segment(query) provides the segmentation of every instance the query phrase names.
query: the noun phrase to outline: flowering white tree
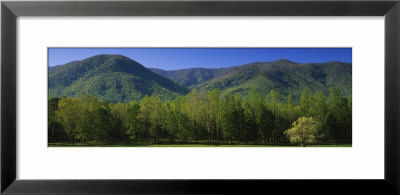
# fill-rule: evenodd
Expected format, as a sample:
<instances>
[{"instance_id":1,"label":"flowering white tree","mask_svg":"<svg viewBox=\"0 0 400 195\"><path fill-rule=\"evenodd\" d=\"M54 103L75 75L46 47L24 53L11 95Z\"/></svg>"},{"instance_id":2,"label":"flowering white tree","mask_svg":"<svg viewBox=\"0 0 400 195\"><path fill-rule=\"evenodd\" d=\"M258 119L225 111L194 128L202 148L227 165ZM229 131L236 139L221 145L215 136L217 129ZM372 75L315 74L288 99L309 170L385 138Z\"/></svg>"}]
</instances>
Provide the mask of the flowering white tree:
<instances>
[{"instance_id":1,"label":"flowering white tree","mask_svg":"<svg viewBox=\"0 0 400 195\"><path fill-rule=\"evenodd\" d=\"M289 129L284 132L286 136L288 136L290 142L294 143L298 143L302 146L305 147L306 144L315 143L317 140L320 134L319 125L317 121L316 121L311 117L304 117L304 116L299 118L292 124L292 128Z\"/></svg>"}]
</instances>

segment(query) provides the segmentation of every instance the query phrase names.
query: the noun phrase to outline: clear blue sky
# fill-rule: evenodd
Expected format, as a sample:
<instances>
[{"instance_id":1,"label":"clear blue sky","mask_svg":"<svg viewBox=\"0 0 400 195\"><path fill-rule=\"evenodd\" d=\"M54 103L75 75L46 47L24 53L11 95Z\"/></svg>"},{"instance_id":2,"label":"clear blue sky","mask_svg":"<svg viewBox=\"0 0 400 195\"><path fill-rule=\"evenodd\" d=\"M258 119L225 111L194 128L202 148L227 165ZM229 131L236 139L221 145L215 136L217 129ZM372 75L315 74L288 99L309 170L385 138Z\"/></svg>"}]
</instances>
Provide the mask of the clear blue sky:
<instances>
[{"instance_id":1,"label":"clear blue sky","mask_svg":"<svg viewBox=\"0 0 400 195\"><path fill-rule=\"evenodd\" d=\"M352 62L352 48L48 48L49 66L61 65L72 61L85 59L100 54L118 54L126 56L142 64L143 66L151 68L158 68L168 70L175 70L179 69L200 67L207 68L217 68L241 65L256 62L267 62L279 59L287 59L299 63L310 63L336 61L348 62Z\"/></svg>"}]
</instances>

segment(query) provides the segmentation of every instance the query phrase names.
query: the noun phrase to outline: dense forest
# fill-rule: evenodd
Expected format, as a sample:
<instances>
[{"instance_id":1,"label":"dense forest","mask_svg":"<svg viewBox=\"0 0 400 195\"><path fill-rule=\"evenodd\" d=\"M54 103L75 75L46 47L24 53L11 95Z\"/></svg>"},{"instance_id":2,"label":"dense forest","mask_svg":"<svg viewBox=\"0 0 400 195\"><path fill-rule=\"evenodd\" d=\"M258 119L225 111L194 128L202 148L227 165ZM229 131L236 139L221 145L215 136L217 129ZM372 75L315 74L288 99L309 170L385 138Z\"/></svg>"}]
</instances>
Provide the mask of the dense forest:
<instances>
[{"instance_id":1,"label":"dense forest","mask_svg":"<svg viewBox=\"0 0 400 195\"><path fill-rule=\"evenodd\" d=\"M336 88L330 88L328 94L321 92L310 93L306 90L302 91L300 97L295 99L291 95L285 96L273 89L266 95L256 90L251 90L248 96L243 96L239 93L221 95L220 89L206 90L194 89L186 95L179 96L172 100L166 100L155 94L147 96L140 100L134 100L127 103L118 103L102 100L88 94L83 93L78 97L48 98L48 134L49 146L55 143L88 145L99 144L110 144L121 143L135 145L158 144L211 144L215 145L226 144L290 144L303 145L310 144L351 143L352 137L352 104L351 97L341 95L341 91Z\"/></svg>"}]
</instances>

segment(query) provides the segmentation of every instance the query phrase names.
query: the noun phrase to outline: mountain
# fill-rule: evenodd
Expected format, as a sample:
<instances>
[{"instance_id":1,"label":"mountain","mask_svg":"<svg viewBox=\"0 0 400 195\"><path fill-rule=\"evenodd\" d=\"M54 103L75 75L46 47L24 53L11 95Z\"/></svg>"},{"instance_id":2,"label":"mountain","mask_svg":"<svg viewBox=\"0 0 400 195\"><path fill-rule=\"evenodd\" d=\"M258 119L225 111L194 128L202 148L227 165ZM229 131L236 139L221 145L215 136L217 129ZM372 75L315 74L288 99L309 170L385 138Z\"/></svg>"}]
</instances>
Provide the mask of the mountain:
<instances>
[{"instance_id":1,"label":"mountain","mask_svg":"<svg viewBox=\"0 0 400 195\"><path fill-rule=\"evenodd\" d=\"M278 91L285 97L290 94L297 100L303 90L307 90L311 93L318 91L328 94L330 87L340 88L343 96L350 97L352 93L352 64L337 61L324 63L297 63L283 59L270 62L258 62L234 67L214 69L196 68L177 70L148 69L132 59L119 55L98 55L81 61L74 61L63 65L48 67L48 79L49 97L76 97L82 94L87 93L102 99L113 102L127 102L133 100L140 100L146 95L159 94L163 100L171 99L187 94L190 89L199 89L210 90L216 88L220 89L223 95L227 94L240 93L245 96L253 89L264 95L268 94L273 88Z\"/></svg>"},{"instance_id":2,"label":"mountain","mask_svg":"<svg viewBox=\"0 0 400 195\"><path fill-rule=\"evenodd\" d=\"M312 93L318 91L328 94L330 87L335 87L341 89L342 95L346 97L350 97L352 92L352 64L337 61L324 63L308 63L302 64L283 59L271 62L259 62L233 67L221 69L198 69L200 68L167 71L158 69L152 69L152 71L169 78L189 88L204 89L208 90L216 88L221 89L223 94L230 94L238 92L244 95L248 94L251 89L255 89L265 95L272 89L279 91L284 96L291 94L297 99L300 95L302 90L307 90Z\"/></svg>"},{"instance_id":3,"label":"mountain","mask_svg":"<svg viewBox=\"0 0 400 195\"><path fill-rule=\"evenodd\" d=\"M186 87L190 87L195 85L200 84L229 72L229 68L214 69L198 68L185 69L177 70L165 70L153 68L148 68L152 71L163 76L173 80L180 84L181 84Z\"/></svg>"},{"instance_id":4,"label":"mountain","mask_svg":"<svg viewBox=\"0 0 400 195\"><path fill-rule=\"evenodd\" d=\"M149 70L137 62L121 55L97 55L81 61L74 61L66 64L53 67L48 69L48 79L49 97L60 97L65 96L72 97L76 97L83 93L87 93L107 101L116 102L125 102L142 99L146 95L158 94L164 99L173 99L178 96L186 94L189 90L181 85L171 80Z\"/></svg>"}]
</instances>

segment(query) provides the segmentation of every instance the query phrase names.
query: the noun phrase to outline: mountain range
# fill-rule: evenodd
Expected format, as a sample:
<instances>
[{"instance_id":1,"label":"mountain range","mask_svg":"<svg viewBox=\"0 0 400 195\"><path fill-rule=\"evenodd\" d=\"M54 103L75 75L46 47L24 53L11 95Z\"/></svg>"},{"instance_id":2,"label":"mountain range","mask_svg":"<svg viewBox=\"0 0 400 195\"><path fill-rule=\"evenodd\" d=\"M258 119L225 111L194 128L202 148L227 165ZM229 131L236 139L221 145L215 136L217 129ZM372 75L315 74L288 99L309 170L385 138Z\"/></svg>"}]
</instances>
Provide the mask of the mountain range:
<instances>
[{"instance_id":1,"label":"mountain range","mask_svg":"<svg viewBox=\"0 0 400 195\"><path fill-rule=\"evenodd\" d=\"M341 89L343 96L351 96L352 78L352 64L336 61L324 63L307 63L303 64L297 63L285 59L281 59L271 62L257 62L240 66L217 69L211 69L197 68L177 70L173 70L149 69L161 75L171 79L191 89L205 89L209 90L214 88L218 88L222 90L223 94L229 94L237 92L241 93L245 95L252 89L256 89L263 94L267 94L272 88L278 91L284 96L291 94L297 98L304 89L310 92L322 91L327 95L330 87L335 87Z\"/></svg>"},{"instance_id":2,"label":"mountain range","mask_svg":"<svg viewBox=\"0 0 400 195\"><path fill-rule=\"evenodd\" d=\"M222 90L222 95L240 92L245 97L253 88L265 95L272 89L279 91L284 97L291 93L296 100L300 95L301 91L307 90L311 93L318 91L328 94L330 87L340 88L343 96L350 97L352 92L352 64L338 61L323 63L296 63L286 59L282 59L271 62L257 62L234 67L214 69L200 68L193 68L177 70L167 70L151 68L147 68L132 59L119 55L99 55L80 61L74 61L66 64L53 67L49 67L48 79L49 97L58 97L65 96L76 97L83 93L87 93L112 102L127 102L133 100L139 100L146 95L158 94L165 100L174 98L178 96L187 94L192 89L201 89L210 90L216 88Z\"/></svg>"}]
</instances>

